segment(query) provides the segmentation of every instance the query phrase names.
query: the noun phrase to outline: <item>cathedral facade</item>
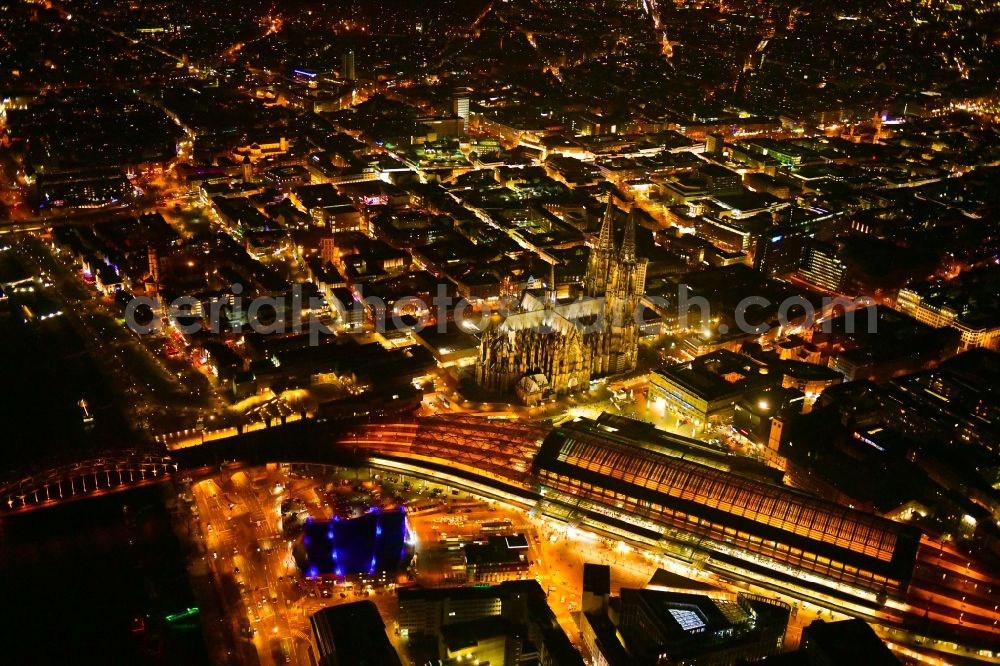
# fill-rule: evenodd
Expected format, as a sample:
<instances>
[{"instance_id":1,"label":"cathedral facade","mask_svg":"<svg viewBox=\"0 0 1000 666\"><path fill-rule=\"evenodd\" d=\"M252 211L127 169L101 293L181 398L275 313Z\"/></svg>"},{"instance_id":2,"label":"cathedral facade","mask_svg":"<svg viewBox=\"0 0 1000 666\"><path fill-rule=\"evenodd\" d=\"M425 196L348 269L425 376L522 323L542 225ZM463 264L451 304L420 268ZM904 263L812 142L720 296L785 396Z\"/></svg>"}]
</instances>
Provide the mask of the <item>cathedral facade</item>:
<instances>
[{"instance_id":1,"label":"cathedral facade","mask_svg":"<svg viewBox=\"0 0 1000 666\"><path fill-rule=\"evenodd\" d=\"M634 216L630 214L621 235L621 242L616 248L615 209L610 199L596 244L591 250L581 298L569 303L556 303L553 295L541 300L530 293L525 295L519 312L491 325L481 335L476 381L485 388L503 393L515 392L527 403L537 400L539 391L561 395L584 389L591 379L628 372L636 367L639 331L636 315L645 285L647 260L636 257Z\"/></svg>"}]
</instances>

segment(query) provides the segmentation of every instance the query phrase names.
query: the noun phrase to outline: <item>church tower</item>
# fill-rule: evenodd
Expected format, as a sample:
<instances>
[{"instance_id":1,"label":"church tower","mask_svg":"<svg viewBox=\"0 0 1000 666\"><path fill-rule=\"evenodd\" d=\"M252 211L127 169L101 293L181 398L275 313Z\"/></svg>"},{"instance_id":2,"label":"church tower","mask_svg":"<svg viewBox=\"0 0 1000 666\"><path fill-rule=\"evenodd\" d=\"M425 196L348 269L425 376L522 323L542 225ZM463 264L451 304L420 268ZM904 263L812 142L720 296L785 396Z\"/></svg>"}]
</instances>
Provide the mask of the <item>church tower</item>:
<instances>
[{"instance_id":1,"label":"church tower","mask_svg":"<svg viewBox=\"0 0 1000 666\"><path fill-rule=\"evenodd\" d=\"M634 369L637 362L639 329L636 317L645 286L647 260L638 258L636 252L635 227L636 223L635 208L630 211L621 236L621 244L615 248L614 208L611 199L603 221L598 244L591 251L584 288L586 297L601 299L599 314L601 320L600 333L590 337L590 351L594 377L618 374Z\"/></svg>"},{"instance_id":2,"label":"church tower","mask_svg":"<svg viewBox=\"0 0 1000 666\"><path fill-rule=\"evenodd\" d=\"M591 249L584 285L585 297L596 298L603 296L607 285L608 270L614 253L614 222L615 210L613 196L609 194L607 207L602 222L597 245Z\"/></svg>"},{"instance_id":3,"label":"church tower","mask_svg":"<svg viewBox=\"0 0 1000 666\"><path fill-rule=\"evenodd\" d=\"M605 295L609 303L613 301L615 307L623 307L630 313L635 311L644 292L648 259L637 257L636 253L635 230L636 224L634 208L629 214L623 236L622 243L609 267L606 291Z\"/></svg>"},{"instance_id":4,"label":"church tower","mask_svg":"<svg viewBox=\"0 0 1000 666\"><path fill-rule=\"evenodd\" d=\"M630 371L635 368L637 361L639 332L637 316L641 299L644 293L647 265L647 260L637 258L635 240L635 209L633 208L628 217L620 248L611 261L608 272L604 306L605 348L599 363L603 374L616 374Z\"/></svg>"},{"instance_id":5,"label":"church tower","mask_svg":"<svg viewBox=\"0 0 1000 666\"><path fill-rule=\"evenodd\" d=\"M547 392L562 395L581 389L593 378L629 372L637 366L639 326L636 316L645 287L647 260L636 256L636 209L632 208L621 234L621 243L616 248L615 209L613 200L609 198L597 242L591 249L584 284L585 301L561 305L555 298L555 265L550 264L547 291L541 298L524 299L531 306L493 324L482 333L476 376L478 383L490 390L506 393L514 391L528 404L541 398L540 393Z\"/></svg>"}]
</instances>

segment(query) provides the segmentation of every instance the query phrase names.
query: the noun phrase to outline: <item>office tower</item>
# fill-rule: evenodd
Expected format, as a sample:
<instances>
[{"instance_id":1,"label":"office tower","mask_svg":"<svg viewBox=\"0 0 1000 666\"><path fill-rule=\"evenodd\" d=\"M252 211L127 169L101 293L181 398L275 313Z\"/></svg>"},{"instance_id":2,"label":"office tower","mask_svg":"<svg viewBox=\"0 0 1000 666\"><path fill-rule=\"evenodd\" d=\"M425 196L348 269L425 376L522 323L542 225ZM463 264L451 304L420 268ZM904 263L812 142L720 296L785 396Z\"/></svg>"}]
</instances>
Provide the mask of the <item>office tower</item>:
<instances>
[{"instance_id":1,"label":"office tower","mask_svg":"<svg viewBox=\"0 0 1000 666\"><path fill-rule=\"evenodd\" d=\"M341 72L342 78L348 81L356 81L355 64L355 59L353 50L348 50L342 55Z\"/></svg>"},{"instance_id":2,"label":"office tower","mask_svg":"<svg viewBox=\"0 0 1000 666\"><path fill-rule=\"evenodd\" d=\"M460 88L455 91L453 95L453 111L454 115L462 119L463 123L463 130L467 130L468 126L470 111L470 100L469 96L470 90L466 88Z\"/></svg>"}]
</instances>

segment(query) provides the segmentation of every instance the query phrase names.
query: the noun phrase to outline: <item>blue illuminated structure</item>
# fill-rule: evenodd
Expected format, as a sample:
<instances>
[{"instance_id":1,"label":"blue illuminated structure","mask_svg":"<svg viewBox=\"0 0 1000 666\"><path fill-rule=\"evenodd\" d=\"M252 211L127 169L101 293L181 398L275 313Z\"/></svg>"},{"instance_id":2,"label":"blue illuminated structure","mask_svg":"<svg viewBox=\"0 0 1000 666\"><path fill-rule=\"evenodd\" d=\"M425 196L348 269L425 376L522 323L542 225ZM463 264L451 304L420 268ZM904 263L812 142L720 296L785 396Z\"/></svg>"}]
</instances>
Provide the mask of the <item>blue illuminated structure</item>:
<instances>
[{"instance_id":1,"label":"blue illuminated structure","mask_svg":"<svg viewBox=\"0 0 1000 666\"><path fill-rule=\"evenodd\" d=\"M327 522L312 521L303 525L303 534L300 542L307 562L299 564L308 577L330 576L343 577L355 575L374 576L380 573L392 574L405 568L410 555L407 524L404 509L387 511L374 510L354 519L335 518Z\"/></svg>"}]
</instances>

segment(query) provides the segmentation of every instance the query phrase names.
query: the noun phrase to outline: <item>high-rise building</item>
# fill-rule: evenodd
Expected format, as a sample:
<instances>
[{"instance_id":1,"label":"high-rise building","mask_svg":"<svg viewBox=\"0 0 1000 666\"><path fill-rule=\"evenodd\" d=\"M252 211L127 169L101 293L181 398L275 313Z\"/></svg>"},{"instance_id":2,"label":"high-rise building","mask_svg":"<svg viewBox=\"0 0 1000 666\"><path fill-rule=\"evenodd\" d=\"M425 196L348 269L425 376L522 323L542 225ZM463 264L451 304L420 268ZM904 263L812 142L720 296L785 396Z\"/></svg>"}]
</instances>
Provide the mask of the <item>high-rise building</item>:
<instances>
[{"instance_id":1,"label":"high-rise building","mask_svg":"<svg viewBox=\"0 0 1000 666\"><path fill-rule=\"evenodd\" d=\"M837 256L837 248L828 244L817 242L813 242L806 248L803 265L798 272L800 277L815 285L832 292L839 292L844 284L847 267Z\"/></svg>"},{"instance_id":2,"label":"high-rise building","mask_svg":"<svg viewBox=\"0 0 1000 666\"><path fill-rule=\"evenodd\" d=\"M348 50L342 55L341 70L341 74L342 78L348 81L356 81L355 62L354 50Z\"/></svg>"},{"instance_id":3,"label":"high-rise building","mask_svg":"<svg viewBox=\"0 0 1000 666\"><path fill-rule=\"evenodd\" d=\"M775 213L775 222L757 234L753 244L754 268L766 275L779 275L793 272L802 268L807 258L808 249L818 241L829 240L839 227L839 220L842 216L841 211L829 211L817 208L791 207L779 214ZM832 258L836 256L836 249L826 250Z\"/></svg>"},{"instance_id":4,"label":"high-rise building","mask_svg":"<svg viewBox=\"0 0 1000 666\"><path fill-rule=\"evenodd\" d=\"M707 135L706 142L705 152L710 155L715 156L721 156L724 148L725 142L724 136L719 133L712 133Z\"/></svg>"},{"instance_id":5,"label":"high-rise building","mask_svg":"<svg viewBox=\"0 0 1000 666\"><path fill-rule=\"evenodd\" d=\"M470 90L466 88L460 88L455 90L453 97L453 111L454 115L462 119L463 123L463 130L467 130L470 112L470 98L469 96Z\"/></svg>"}]
</instances>

